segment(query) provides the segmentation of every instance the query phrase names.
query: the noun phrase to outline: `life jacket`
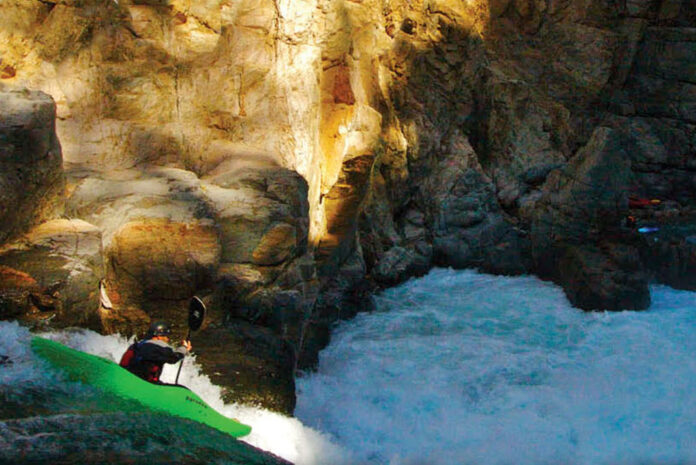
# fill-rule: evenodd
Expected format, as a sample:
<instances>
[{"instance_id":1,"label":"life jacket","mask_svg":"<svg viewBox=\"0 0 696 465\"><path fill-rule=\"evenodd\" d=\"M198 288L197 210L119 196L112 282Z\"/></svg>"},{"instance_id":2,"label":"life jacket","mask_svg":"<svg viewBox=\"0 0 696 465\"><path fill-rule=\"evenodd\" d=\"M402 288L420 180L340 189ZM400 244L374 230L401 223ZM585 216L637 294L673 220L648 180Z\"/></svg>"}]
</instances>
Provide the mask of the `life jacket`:
<instances>
[{"instance_id":1,"label":"life jacket","mask_svg":"<svg viewBox=\"0 0 696 465\"><path fill-rule=\"evenodd\" d=\"M125 368L132 373L147 381L155 383L159 382L159 379L163 369L163 364L145 360L139 355L138 350L141 345L147 342L147 340L131 344L123 355L119 363L119 365Z\"/></svg>"}]
</instances>

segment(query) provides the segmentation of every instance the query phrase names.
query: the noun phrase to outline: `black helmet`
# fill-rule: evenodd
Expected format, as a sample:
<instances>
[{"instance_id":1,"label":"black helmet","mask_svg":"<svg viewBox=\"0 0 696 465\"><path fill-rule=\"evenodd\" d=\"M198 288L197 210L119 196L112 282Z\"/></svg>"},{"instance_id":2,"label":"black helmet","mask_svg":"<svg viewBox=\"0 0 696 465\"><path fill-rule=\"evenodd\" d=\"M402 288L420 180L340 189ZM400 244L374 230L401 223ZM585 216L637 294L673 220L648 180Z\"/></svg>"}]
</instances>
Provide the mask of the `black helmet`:
<instances>
[{"instance_id":1,"label":"black helmet","mask_svg":"<svg viewBox=\"0 0 696 465\"><path fill-rule=\"evenodd\" d=\"M168 336L171 334L171 330L169 326L166 322L162 321L154 321L150 326L147 333L147 337L164 336Z\"/></svg>"}]
</instances>

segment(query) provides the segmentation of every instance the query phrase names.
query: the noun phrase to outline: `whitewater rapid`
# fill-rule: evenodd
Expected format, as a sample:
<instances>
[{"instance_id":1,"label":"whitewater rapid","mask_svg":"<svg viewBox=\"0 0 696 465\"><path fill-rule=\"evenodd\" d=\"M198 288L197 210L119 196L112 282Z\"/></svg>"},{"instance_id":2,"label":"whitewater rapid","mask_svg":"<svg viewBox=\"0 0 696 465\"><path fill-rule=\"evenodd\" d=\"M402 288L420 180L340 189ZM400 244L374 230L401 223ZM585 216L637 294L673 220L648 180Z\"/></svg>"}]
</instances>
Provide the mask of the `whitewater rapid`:
<instances>
[{"instance_id":1,"label":"whitewater rapid","mask_svg":"<svg viewBox=\"0 0 696 465\"><path fill-rule=\"evenodd\" d=\"M220 388L212 384L192 358L186 358L180 380L216 409L253 427L253 432L244 441L299 465L543 465L696 464L696 294L658 286L651 288L653 306L646 312L586 313L571 307L560 288L532 277L497 277L474 272L439 269L376 296L377 310L338 325L316 371L299 376L296 419L254 407L223 403ZM13 363L0 365L0 414L9 419L18 411L22 417L35 415L38 421L59 421L58 431L85 416L92 426L74 433L87 450L100 441L101 425L112 423L116 432L127 418L98 416L105 407L98 392L66 381L35 358L29 347L30 332L16 323L0 322L0 355L7 355ZM131 341L117 335L103 336L84 329L42 334L81 350L117 361ZM218 437L202 428L199 448ZM176 375L176 366L166 367L162 380L172 382ZM142 437L160 424L156 421L143 426ZM77 414L62 420L58 412ZM44 434L26 441L47 440Z\"/></svg>"},{"instance_id":2,"label":"whitewater rapid","mask_svg":"<svg viewBox=\"0 0 696 465\"><path fill-rule=\"evenodd\" d=\"M377 311L340 324L333 333L331 344L321 353L318 371L299 378L297 416L304 424L330 435L337 444L353 453L353 463L402 465L523 464L695 464L696 456L696 294L658 286L651 289L653 303L648 312L586 313L571 307L560 288L532 277L497 277L469 271L437 270L378 295Z\"/></svg>"},{"instance_id":3,"label":"whitewater rapid","mask_svg":"<svg viewBox=\"0 0 696 465\"><path fill-rule=\"evenodd\" d=\"M14 322L0 322L0 354L8 357L11 362L0 365L0 408L1 418L21 418L33 416L65 422L64 429L70 430L72 419L60 420L60 413L78 413L96 418L105 411L118 410L117 406L108 406L97 392L79 384L67 382L53 369L36 357L30 349L31 332ZM350 460L350 454L333 443L326 435L302 424L299 420L256 407L237 404L224 404L221 388L211 383L210 379L203 374L193 355L185 359L179 382L194 391L211 406L223 414L252 426L252 433L240 440L299 465L343 464ZM104 336L89 330L70 330L38 334L79 350L117 361L132 341L118 335ZM165 365L161 378L164 382L174 382L178 365ZM75 438L87 442L82 432L75 432ZM101 434L95 427L94 435Z\"/></svg>"}]
</instances>

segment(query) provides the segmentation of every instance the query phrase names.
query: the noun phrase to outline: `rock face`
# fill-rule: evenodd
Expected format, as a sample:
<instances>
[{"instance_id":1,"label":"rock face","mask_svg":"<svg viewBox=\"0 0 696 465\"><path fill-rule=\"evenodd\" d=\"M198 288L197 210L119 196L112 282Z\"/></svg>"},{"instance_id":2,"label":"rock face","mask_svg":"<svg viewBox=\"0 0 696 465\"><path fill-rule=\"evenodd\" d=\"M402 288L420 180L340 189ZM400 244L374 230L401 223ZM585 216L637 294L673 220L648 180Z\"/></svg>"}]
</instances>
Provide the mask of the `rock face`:
<instances>
[{"instance_id":1,"label":"rock face","mask_svg":"<svg viewBox=\"0 0 696 465\"><path fill-rule=\"evenodd\" d=\"M625 150L625 139L620 132L606 128L597 128L589 141L565 168L551 173L544 187L544 191L534 210L530 234L533 260L540 275L562 283L570 300L583 308L618 310L629 308L643 309L649 307L650 299L647 287L647 277L640 262L638 249L630 245L632 232L621 228L622 218L628 215L628 196L631 174L629 157Z\"/></svg>"},{"instance_id":2,"label":"rock face","mask_svg":"<svg viewBox=\"0 0 696 465\"><path fill-rule=\"evenodd\" d=\"M61 148L55 133L55 105L50 96L41 92L19 91L0 91L0 165L0 244L33 226L61 214L64 201L64 178L62 167Z\"/></svg>"},{"instance_id":3,"label":"rock face","mask_svg":"<svg viewBox=\"0 0 696 465\"><path fill-rule=\"evenodd\" d=\"M696 17L693 0L568 1L520 0L314 0L170 1L59 1L8 4L0 20L0 78L5 87L39 89L56 100L56 132L62 144L67 188L63 197L59 150L52 134L51 105L34 94L13 90L1 95L14 103L0 121L24 121L0 126L3 172L0 243L10 241L0 269L6 296L2 317L28 314L19 303L36 294L52 298L48 280L21 261L14 237L59 214L64 200L67 214L93 225L101 236L102 271L95 269L90 281L102 279L115 308L97 312L102 331L139 332L151 318L170 318L183 334L187 300L195 294L205 297L210 313L201 361L230 392L228 397L246 399L289 412L294 404L292 375L297 367L311 368L335 321L371 307L370 292L425 273L433 266L472 267L503 274L534 273L561 284L573 304L585 309L642 309L649 305L648 283L651 275L688 289L694 281L690 225L696 193L696 86L694 69ZM628 214L672 232L652 243L626 225ZM662 200L661 209L632 207L629 198Z\"/></svg>"}]
</instances>

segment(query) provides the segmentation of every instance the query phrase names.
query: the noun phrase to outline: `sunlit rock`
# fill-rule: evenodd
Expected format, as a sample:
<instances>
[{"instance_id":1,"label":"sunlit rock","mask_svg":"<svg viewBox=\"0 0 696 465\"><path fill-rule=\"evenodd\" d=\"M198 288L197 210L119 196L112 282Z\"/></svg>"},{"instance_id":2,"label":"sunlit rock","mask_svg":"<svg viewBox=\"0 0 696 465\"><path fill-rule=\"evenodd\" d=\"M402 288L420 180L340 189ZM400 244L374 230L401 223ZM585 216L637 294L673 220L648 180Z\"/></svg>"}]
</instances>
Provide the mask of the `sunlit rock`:
<instances>
[{"instance_id":1,"label":"sunlit rock","mask_svg":"<svg viewBox=\"0 0 696 465\"><path fill-rule=\"evenodd\" d=\"M216 223L220 226L222 246L222 262L227 263L255 263L261 265L269 265L278 264L294 256L302 255L306 249L308 229L308 211L306 193L306 182L294 172L281 168L251 169L243 163L225 164L224 169L219 167L210 177L205 178L210 184L205 186L205 194L210 200Z\"/></svg>"},{"instance_id":2,"label":"sunlit rock","mask_svg":"<svg viewBox=\"0 0 696 465\"><path fill-rule=\"evenodd\" d=\"M171 300L184 299L194 294L196 290L212 284L221 254L221 247L215 229L211 226L194 223L184 223L174 222L163 219L144 219L129 222L116 232L106 252L109 263L110 276L119 283L120 292L151 300Z\"/></svg>"}]
</instances>

